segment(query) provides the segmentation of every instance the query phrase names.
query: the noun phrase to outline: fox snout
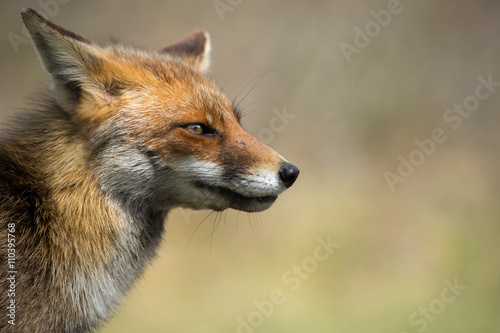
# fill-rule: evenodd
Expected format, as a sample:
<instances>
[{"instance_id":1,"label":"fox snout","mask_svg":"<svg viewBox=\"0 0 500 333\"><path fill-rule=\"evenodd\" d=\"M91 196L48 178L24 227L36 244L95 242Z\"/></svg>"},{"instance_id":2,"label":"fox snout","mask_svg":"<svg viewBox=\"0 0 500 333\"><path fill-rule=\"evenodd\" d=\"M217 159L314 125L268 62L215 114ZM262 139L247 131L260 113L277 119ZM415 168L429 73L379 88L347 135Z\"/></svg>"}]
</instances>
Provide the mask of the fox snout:
<instances>
[{"instance_id":1,"label":"fox snout","mask_svg":"<svg viewBox=\"0 0 500 333\"><path fill-rule=\"evenodd\" d=\"M299 169L294 165L286 161L278 163L278 169L273 171L264 165L248 169L243 165L237 163L242 157L237 158L232 164L222 166L218 163L203 161L189 156L183 162L170 165L167 182L184 185L175 189L168 190L184 194L180 196L186 199L178 205L200 210L204 208L220 211L230 208L248 212L258 212L268 209L276 200L281 193L293 185L299 174Z\"/></svg>"},{"instance_id":2,"label":"fox snout","mask_svg":"<svg viewBox=\"0 0 500 333\"><path fill-rule=\"evenodd\" d=\"M258 212L268 209L277 199L278 195L293 185L299 174L299 170L294 164L284 161L277 172L262 172L245 174L245 172L240 173L234 172L228 172L221 178L223 179L227 177L232 185L222 185L216 192L216 196L226 197L225 204L228 207L239 210L249 212ZM218 208L211 207L215 210L223 210Z\"/></svg>"}]
</instances>

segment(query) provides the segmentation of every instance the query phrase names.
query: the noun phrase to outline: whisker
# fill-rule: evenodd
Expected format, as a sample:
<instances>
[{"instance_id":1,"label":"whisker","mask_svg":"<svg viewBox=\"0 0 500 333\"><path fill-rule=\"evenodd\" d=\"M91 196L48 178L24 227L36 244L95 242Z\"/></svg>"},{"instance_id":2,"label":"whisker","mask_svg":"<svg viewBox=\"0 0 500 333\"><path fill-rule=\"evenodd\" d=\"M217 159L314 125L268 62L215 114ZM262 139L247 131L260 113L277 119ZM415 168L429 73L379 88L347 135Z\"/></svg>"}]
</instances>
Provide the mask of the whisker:
<instances>
[{"instance_id":1,"label":"whisker","mask_svg":"<svg viewBox=\"0 0 500 333\"><path fill-rule=\"evenodd\" d=\"M228 76L228 77L224 83L221 87L221 92L222 94L223 89L224 91L227 84L228 84L231 78L233 73L230 73Z\"/></svg>"},{"instance_id":2,"label":"whisker","mask_svg":"<svg viewBox=\"0 0 500 333\"><path fill-rule=\"evenodd\" d=\"M244 116L250 115L251 114L260 110L254 109L255 110L249 109L247 109L251 106L261 102L269 98L267 97L262 97L260 98L255 100L246 105L242 106L244 105L239 106L241 111L242 111Z\"/></svg>"},{"instance_id":3,"label":"whisker","mask_svg":"<svg viewBox=\"0 0 500 333\"><path fill-rule=\"evenodd\" d=\"M253 223L252 224L251 214L247 214L247 218L253 232L254 231L255 233L255 227Z\"/></svg>"},{"instance_id":4,"label":"whisker","mask_svg":"<svg viewBox=\"0 0 500 333\"><path fill-rule=\"evenodd\" d=\"M253 78L243 86L234 98L233 101L233 106L234 104L237 110L240 106L241 102L243 102L248 95L253 91L262 80L269 71L271 66L267 66L269 67L263 73L259 74ZM249 85L253 83L254 81L255 83L247 93L238 101L237 100L240 95Z\"/></svg>"},{"instance_id":5,"label":"whisker","mask_svg":"<svg viewBox=\"0 0 500 333\"><path fill-rule=\"evenodd\" d=\"M263 235L264 233L264 227L262 217L261 219L261 214L257 213L254 215L256 215L256 219L259 226L259 230L260 230Z\"/></svg>"},{"instance_id":6,"label":"whisker","mask_svg":"<svg viewBox=\"0 0 500 333\"><path fill-rule=\"evenodd\" d=\"M212 258L212 253L213 237L216 227L216 222L218 217L220 213L218 212L217 212L212 225L212 230L209 236L210 240L209 251L209 257Z\"/></svg>"},{"instance_id":7,"label":"whisker","mask_svg":"<svg viewBox=\"0 0 500 333\"><path fill-rule=\"evenodd\" d=\"M227 231L231 238L235 238L234 237L228 227L227 222L227 214L229 210L226 210L224 214L224 223L226 231Z\"/></svg>"},{"instance_id":8,"label":"whisker","mask_svg":"<svg viewBox=\"0 0 500 333\"><path fill-rule=\"evenodd\" d=\"M193 232L188 242L188 244L185 251L185 256L187 256L187 253L192 240L195 234L204 222L214 211L210 211L208 215L200 222Z\"/></svg>"},{"instance_id":9,"label":"whisker","mask_svg":"<svg viewBox=\"0 0 500 333\"><path fill-rule=\"evenodd\" d=\"M240 215L241 211L238 211L237 214L235 223L236 225L236 233L239 238L239 228L238 219Z\"/></svg>"}]
</instances>

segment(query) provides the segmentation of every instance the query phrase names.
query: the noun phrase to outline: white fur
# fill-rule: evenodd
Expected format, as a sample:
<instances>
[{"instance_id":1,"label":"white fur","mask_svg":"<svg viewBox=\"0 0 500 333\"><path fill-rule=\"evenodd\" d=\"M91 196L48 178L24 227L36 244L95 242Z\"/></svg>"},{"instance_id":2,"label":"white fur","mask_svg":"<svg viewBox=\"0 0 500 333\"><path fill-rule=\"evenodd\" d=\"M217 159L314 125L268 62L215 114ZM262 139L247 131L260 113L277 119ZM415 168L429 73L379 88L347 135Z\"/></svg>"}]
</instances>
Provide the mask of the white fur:
<instances>
[{"instance_id":1,"label":"white fur","mask_svg":"<svg viewBox=\"0 0 500 333\"><path fill-rule=\"evenodd\" d=\"M139 241L137 235L141 231L138 228L139 223L130 212L111 202L109 202L120 214L119 223L122 229L118 234L117 244L113 251L105 262L96 267L84 267L71 278L72 284L70 289L73 305L78 308L78 312L91 321L99 321L108 318L141 273L150 258L150 254ZM139 260L130 260L135 257Z\"/></svg>"},{"instance_id":2,"label":"white fur","mask_svg":"<svg viewBox=\"0 0 500 333\"><path fill-rule=\"evenodd\" d=\"M206 40L204 47L204 52L201 65L200 64L200 69L203 73L207 72L210 66L210 61L211 45L211 41L210 36L207 32L203 32L205 36Z\"/></svg>"}]
</instances>

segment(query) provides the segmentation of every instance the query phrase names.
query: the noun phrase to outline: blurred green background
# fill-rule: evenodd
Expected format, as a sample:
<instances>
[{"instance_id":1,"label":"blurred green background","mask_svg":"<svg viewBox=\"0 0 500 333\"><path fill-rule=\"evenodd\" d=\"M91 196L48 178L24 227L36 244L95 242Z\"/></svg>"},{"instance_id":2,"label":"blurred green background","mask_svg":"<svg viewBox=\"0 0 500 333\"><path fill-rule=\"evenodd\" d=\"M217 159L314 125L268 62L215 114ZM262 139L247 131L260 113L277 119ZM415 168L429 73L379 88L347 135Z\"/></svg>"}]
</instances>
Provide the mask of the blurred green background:
<instances>
[{"instance_id":1,"label":"blurred green background","mask_svg":"<svg viewBox=\"0 0 500 333\"><path fill-rule=\"evenodd\" d=\"M500 86L480 87L479 76L500 83L500 2L490 0L396 1L239 1L235 0L199 1L20 1L0 2L1 21L0 76L0 109L2 121L25 106L31 94L49 81L30 45L23 37L19 9L27 6L46 13L48 19L100 43L113 37L157 50L197 29L208 30L212 39L212 76L232 98L238 94L246 114L242 123L249 132L265 141L302 170L298 181L270 210L257 214L178 210L170 214L164 243L157 258L102 332L207 332L381 332L500 332L500 281L500 152ZM449 108L467 102L472 113L453 113L456 123L444 120ZM443 129L446 141L429 144L434 129ZM338 244L331 254L321 249L318 238ZM387 174L407 173L390 187L386 178ZM400 165L402 159L418 165L412 170ZM473 97L477 90L490 95L482 100ZM428 156L414 141L427 143ZM278 304L270 304L276 293L281 293Z\"/></svg>"}]
</instances>

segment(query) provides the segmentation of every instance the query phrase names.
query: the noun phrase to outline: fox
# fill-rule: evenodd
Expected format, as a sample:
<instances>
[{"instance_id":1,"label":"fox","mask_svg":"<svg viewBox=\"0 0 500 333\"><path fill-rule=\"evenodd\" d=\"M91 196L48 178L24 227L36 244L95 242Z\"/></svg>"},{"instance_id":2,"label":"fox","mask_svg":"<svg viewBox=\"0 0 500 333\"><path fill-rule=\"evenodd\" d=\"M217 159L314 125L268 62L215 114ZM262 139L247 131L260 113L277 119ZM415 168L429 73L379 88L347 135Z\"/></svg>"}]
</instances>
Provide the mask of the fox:
<instances>
[{"instance_id":1,"label":"fox","mask_svg":"<svg viewBox=\"0 0 500 333\"><path fill-rule=\"evenodd\" d=\"M200 30L160 50L152 51L115 42L99 45L80 35L55 24L28 7L20 12L42 65L50 75L52 87L36 98L36 106L12 119L0 135L0 244L1 262L0 331L9 333L92 332L102 327L156 255L162 239L168 212L175 208L221 210L232 209L247 212L259 212L268 209L282 192L291 187L299 176L299 169L273 150L245 131L240 124L241 112L208 75L211 47L209 34Z\"/></svg>"}]
</instances>

